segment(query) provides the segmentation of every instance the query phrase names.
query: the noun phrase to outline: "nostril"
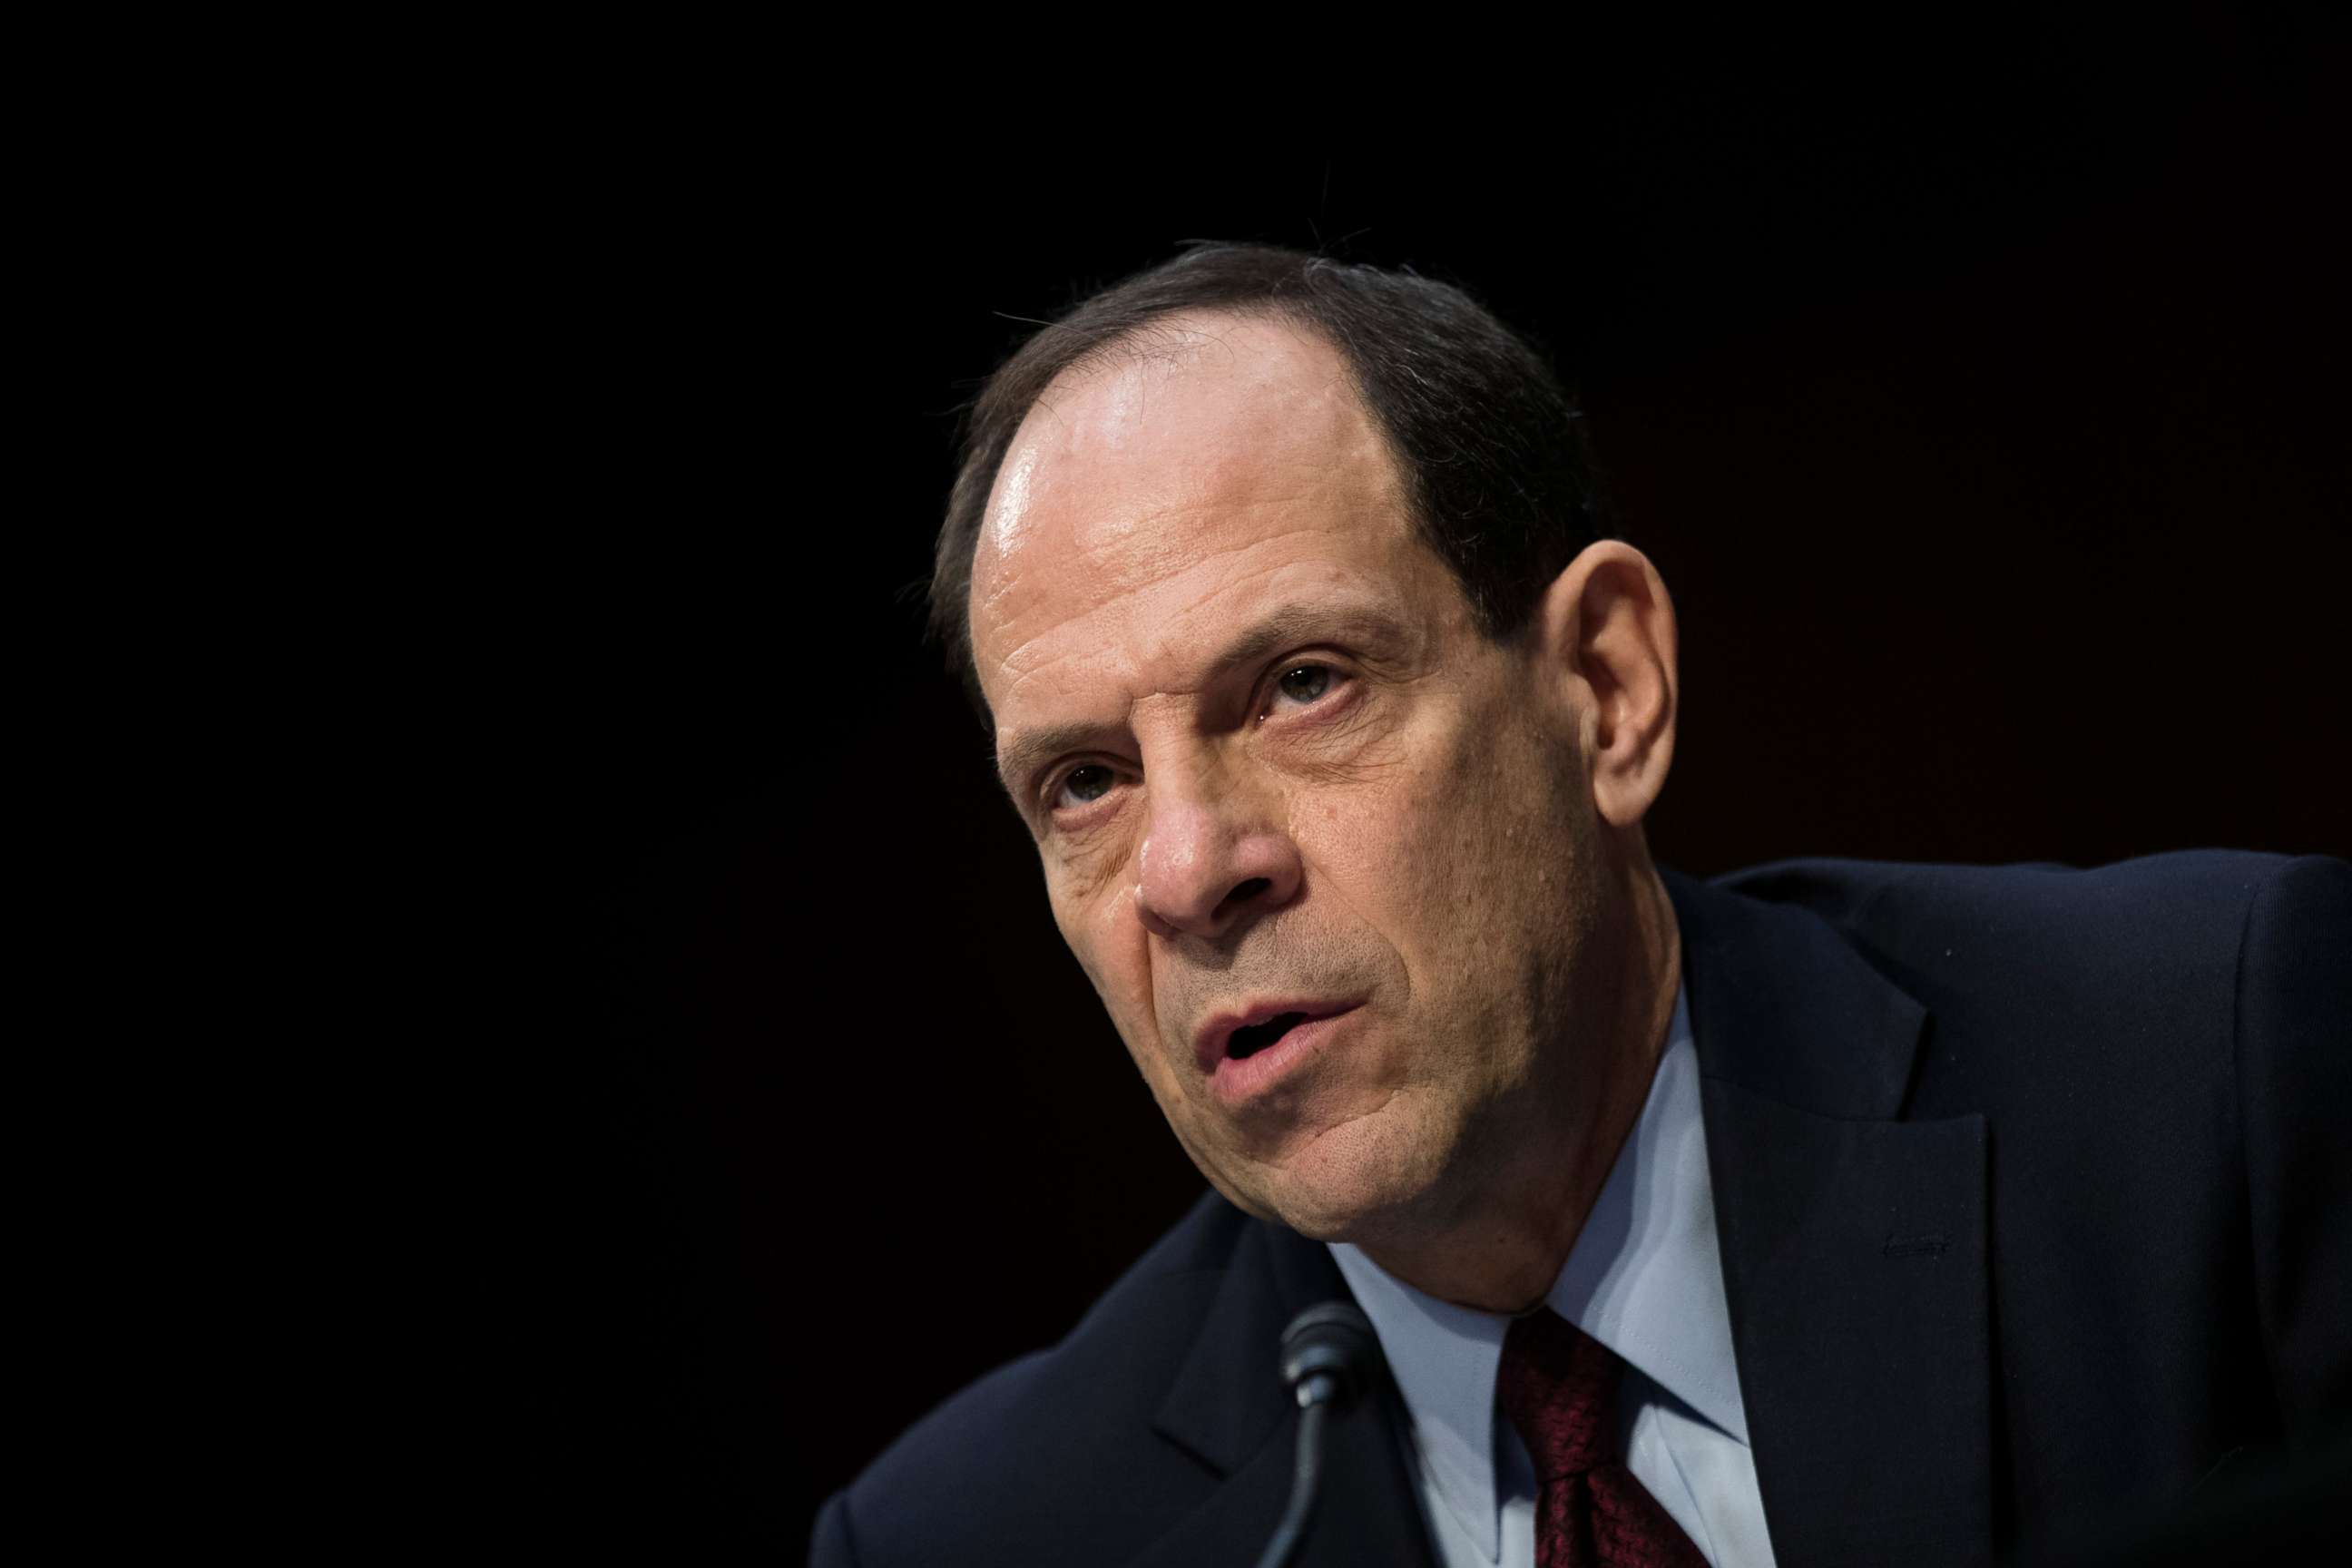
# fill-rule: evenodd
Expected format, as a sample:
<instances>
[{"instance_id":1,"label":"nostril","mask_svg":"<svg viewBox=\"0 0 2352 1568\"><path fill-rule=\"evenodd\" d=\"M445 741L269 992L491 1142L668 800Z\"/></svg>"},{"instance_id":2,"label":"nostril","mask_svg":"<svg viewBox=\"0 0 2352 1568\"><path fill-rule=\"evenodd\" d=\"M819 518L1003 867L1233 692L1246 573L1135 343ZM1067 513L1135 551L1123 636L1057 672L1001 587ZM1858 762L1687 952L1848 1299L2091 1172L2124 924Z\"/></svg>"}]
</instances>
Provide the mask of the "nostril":
<instances>
[{"instance_id":1,"label":"nostril","mask_svg":"<svg viewBox=\"0 0 2352 1568\"><path fill-rule=\"evenodd\" d=\"M1229 893L1225 901L1229 906L1245 903L1264 893L1271 887L1270 879L1263 877L1247 879L1235 886Z\"/></svg>"}]
</instances>

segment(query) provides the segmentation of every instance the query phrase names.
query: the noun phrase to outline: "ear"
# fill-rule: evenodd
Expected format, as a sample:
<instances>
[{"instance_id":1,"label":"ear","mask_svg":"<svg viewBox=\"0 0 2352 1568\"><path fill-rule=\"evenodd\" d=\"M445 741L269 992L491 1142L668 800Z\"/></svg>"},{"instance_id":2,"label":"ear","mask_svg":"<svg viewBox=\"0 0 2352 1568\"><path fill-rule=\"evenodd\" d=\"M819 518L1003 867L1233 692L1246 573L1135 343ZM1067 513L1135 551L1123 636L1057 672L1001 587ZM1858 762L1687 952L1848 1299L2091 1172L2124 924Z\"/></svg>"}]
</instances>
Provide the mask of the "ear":
<instances>
[{"instance_id":1,"label":"ear","mask_svg":"<svg viewBox=\"0 0 2352 1568\"><path fill-rule=\"evenodd\" d=\"M1638 825L1663 788L1672 761L1678 692L1677 634L1674 610L1664 582L1645 555L1622 541L1601 540L1580 552L1545 593L1535 626L1540 671L1556 683L1576 713L1597 807L1603 819L1621 829Z\"/></svg>"}]
</instances>

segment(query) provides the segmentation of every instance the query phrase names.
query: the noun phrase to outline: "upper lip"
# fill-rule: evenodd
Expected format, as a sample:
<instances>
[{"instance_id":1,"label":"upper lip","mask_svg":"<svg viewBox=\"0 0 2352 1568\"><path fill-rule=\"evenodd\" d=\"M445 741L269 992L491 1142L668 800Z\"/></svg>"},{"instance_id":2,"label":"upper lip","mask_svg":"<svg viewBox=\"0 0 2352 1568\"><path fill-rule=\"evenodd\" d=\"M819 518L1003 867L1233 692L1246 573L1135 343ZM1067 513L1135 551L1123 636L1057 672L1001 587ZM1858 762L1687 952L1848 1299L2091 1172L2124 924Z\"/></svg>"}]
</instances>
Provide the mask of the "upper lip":
<instances>
[{"instance_id":1,"label":"upper lip","mask_svg":"<svg viewBox=\"0 0 2352 1568\"><path fill-rule=\"evenodd\" d=\"M1276 998L1213 1015L1195 1036L1196 1060L1202 1073L1213 1073L1218 1063L1224 1058L1232 1035L1237 1030L1267 1022L1285 1014L1297 1013L1310 1021L1349 1011L1360 1004L1351 1001L1340 1002L1291 998Z\"/></svg>"}]
</instances>

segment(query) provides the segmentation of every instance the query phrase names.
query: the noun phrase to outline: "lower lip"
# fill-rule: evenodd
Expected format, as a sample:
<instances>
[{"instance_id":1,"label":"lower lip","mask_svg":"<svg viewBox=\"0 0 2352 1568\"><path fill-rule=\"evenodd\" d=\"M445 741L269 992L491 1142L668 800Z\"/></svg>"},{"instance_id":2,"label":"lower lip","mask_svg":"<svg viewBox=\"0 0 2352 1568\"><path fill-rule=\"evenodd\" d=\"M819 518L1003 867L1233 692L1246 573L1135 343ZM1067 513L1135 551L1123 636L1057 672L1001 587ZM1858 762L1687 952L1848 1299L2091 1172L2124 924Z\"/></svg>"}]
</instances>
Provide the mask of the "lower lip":
<instances>
[{"instance_id":1,"label":"lower lip","mask_svg":"<svg viewBox=\"0 0 2352 1568\"><path fill-rule=\"evenodd\" d=\"M1218 1061L1210 1081L1218 1099L1234 1104L1255 1097L1328 1047L1334 1035L1350 1020L1356 1009L1320 1017L1293 1027L1276 1042L1244 1058L1227 1057Z\"/></svg>"}]
</instances>

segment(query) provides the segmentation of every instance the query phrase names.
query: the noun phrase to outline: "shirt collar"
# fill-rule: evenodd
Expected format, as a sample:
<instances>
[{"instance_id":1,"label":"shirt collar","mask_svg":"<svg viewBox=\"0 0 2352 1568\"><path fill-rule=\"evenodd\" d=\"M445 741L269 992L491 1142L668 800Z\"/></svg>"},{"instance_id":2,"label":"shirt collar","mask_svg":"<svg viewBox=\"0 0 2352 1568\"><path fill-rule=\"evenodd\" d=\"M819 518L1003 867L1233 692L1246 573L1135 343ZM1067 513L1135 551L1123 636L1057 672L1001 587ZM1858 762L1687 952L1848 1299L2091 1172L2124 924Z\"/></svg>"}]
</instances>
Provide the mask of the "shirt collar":
<instances>
[{"instance_id":1,"label":"shirt collar","mask_svg":"<svg viewBox=\"0 0 2352 1568\"><path fill-rule=\"evenodd\" d=\"M1673 1021L1647 1100L1546 1302L1743 1447L1748 1440L1719 1258L1701 1110L1699 1073L1685 990L1678 989ZM1508 1318L1446 1304L1393 1279L1354 1246L1339 1242L1329 1248L1378 1337L1411 1415L1424 1463L1451 1510L1490 1561L1498 1555L1500 1502L1495 1479L1495 1387Z\"/></svg>"}]
</instances>

